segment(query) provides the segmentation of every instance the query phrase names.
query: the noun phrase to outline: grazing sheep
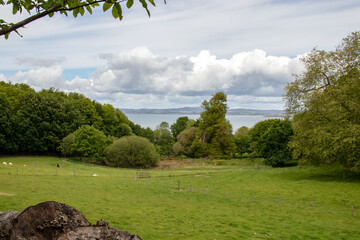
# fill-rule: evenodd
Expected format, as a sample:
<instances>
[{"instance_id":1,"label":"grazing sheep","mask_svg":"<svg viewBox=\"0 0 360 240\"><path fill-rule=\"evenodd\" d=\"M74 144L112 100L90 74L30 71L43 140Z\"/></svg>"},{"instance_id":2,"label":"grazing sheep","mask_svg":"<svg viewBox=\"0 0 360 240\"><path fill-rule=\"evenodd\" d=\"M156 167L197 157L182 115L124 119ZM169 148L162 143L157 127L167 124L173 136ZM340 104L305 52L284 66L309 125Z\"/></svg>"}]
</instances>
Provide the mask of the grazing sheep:
<instances>
[{"instance_id":1,"label":"grazing sheep","mask_svg":"<svg viewBox=\"0 0 360 240\"><path fill-rule=\"evenodd\" d=\"M25 163L24 166L25 167L26 167Z\"/></svg>"},{"instance_id":2,"label":"grazing sheep","mask_svg":"<svg viewBox=\"0 0 360 240\"><path fill-rule=\"evenodd\" d=\"M5 162L3 162L3 165L7 165L7 163Z\"/></svg>"},{"instance_id":3,"label":"grazing sheep","mask_svg":"<svg viewBox=\"0 0 360 240\"><path fill-rule=\"evenodd\" d=\"M96 172L95 174L91 175L93 176L97 176Z\"/></svg>"},{"instance_id":4,"label":"grazing sheep","mask_svg":"<svg viewBox=\"0 0 360 240\"><path fill-rule=\"evenodd\" d=\"M12 166L14 164L10 162L9 161L9 165Z\"/></svg>"}]
</instances>

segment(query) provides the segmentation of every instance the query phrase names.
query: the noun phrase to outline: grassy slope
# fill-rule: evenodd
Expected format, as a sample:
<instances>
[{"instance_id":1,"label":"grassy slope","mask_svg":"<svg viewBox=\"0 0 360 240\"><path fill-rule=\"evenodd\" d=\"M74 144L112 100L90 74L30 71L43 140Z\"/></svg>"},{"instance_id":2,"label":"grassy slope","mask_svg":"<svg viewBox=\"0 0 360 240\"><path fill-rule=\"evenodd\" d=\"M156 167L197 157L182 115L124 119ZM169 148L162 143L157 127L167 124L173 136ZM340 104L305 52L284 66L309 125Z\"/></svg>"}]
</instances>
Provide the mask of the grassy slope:
<instances>
[{"instance_id":1,"label":"grassy slope","mask_svg":"<svg viewBox=\"0 0 360 240\"><path fill-rule=\"evenodd\" d=\"M0 161L13 162L14 166L0 166L0 211L13 210L20 210L43 201L52 200L66 203L78 209L93 223L100 219L105 219L113 226L139 235L144 239L360 239L360 181L343 179L296 168L280 169L261 168L255 169L247 165L225 166L201 166L170 170L151 170L152 179L134 179L137 170L121 169L114 169L71 162L62 162L57 158L17 157L19 158L0 158ZM352 204L355 208L354 216L350 215ZM55 163L61 163L62 167L58 169ZM99 177L91 177L91 173L96 173ZM314 208L309 204L312 200ZM14 194L9 196L4 194Z\"/></svg>"}]
</instances>

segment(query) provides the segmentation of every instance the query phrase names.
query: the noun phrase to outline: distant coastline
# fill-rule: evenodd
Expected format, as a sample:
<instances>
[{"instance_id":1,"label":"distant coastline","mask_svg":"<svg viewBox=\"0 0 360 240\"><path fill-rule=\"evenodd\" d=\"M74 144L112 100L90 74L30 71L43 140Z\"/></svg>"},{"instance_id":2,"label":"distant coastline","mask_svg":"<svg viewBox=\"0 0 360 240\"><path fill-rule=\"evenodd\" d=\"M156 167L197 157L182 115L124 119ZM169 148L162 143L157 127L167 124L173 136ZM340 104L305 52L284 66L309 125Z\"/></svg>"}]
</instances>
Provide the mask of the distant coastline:
<instances>
[{"instance_id":1,"label":"distant coastline","mask_svg":"<svg viewBox=\"0 0 360 240\"><path fill-rule=\"evenodd\" d=\"M180 108L158 109L120 109L123 113L128 114L172 114L177 115L181 114L186 115L198 115L204 110L200 107L185 107L184 108ZM228 109L227 115L233 115L252 116L256 116L277 117L284 117L285 115L284 111L280 110L265 110L249 109L239 108L237 109Z\"/></svg>"}]
</instances>

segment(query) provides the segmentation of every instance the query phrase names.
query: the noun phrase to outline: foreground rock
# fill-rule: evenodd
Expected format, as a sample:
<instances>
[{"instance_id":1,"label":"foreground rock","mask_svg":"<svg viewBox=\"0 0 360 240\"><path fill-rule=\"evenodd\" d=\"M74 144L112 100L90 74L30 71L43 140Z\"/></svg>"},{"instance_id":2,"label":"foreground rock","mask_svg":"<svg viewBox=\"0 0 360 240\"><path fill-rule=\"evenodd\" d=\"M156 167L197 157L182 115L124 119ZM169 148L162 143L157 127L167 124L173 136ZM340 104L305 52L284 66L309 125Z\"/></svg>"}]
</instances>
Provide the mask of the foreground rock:
<instances>
[{"instance_id":1,"label":"foreground rock","mask_svg":"<svg viewBox=\"0 0 360 240\"><path fill-rule=\"evenodd\" d=\"M56 240L112 240L141 240L141 238L124 231L120 231L114 228L109 227L109 224L105 221L99 220L96 225L91 225L85 217L77 210L65 204L56 202L45 202L37 205L29 207L19 212L8 211L6 212L0 212L0 240Z\"/></svg>"}]
</instances>

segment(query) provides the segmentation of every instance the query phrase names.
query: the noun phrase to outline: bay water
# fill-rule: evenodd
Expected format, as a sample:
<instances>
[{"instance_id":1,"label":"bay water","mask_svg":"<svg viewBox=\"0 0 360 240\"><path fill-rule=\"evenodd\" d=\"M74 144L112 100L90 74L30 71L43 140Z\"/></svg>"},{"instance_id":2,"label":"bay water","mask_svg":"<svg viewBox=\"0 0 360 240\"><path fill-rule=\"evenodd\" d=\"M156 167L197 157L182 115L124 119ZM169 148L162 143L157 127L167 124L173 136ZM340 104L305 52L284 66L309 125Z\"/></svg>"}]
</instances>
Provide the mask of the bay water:
<instances>
[{"instance_id":1,"label":"bay water","mask_svg":"<svg viewBox=\"0 0 360 240\"><path fill-rule=\"evenodd\" d=\"M178 118L186 116L190 119L196 120L201 116L198 114L185 115L177 114L133 114L127 113L126 115L128 119L144 128L149 127L154 131L159 124L164 121L168 122L170 127L173 123L175 123ZM234 132L240 127L245 126L250 128L254 126L258 122L268 119L278 119L282 117L274 117L255 115L247 116L249 115L226 115L226 119L230 121Z\"/></svg>"}]
</instances>

